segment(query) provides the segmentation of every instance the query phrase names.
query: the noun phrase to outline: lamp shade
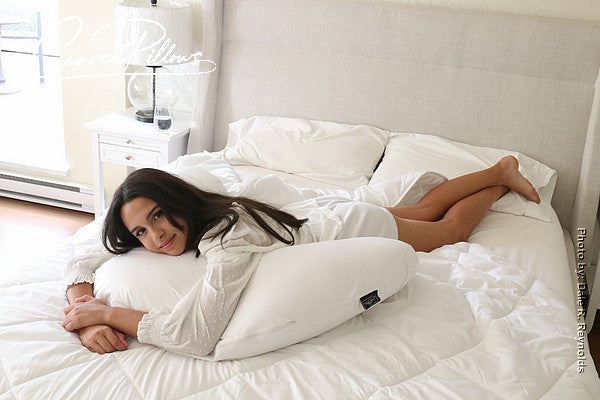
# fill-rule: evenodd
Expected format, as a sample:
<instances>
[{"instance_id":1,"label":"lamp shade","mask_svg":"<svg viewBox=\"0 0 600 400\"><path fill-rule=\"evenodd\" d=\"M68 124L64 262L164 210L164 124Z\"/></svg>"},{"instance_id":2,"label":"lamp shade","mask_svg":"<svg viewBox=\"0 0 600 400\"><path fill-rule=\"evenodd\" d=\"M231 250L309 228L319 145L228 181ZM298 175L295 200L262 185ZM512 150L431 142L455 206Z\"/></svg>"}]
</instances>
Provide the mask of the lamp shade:
<instances>
[{"instance_id":1,"label":"lamp shade","mask_svg":"<svg viewBox=\"0 0 600 400\"><path fill-rule=\"evenodd\" d=\"M192 14L190 5L179 1L159 0L156 6L152 6L149 0L127 0L117 5L115 12L115 58L122 63L132 65L159 66L185 63L189 61L193 51L192 32Z\"/></svg>"}]
</instances>

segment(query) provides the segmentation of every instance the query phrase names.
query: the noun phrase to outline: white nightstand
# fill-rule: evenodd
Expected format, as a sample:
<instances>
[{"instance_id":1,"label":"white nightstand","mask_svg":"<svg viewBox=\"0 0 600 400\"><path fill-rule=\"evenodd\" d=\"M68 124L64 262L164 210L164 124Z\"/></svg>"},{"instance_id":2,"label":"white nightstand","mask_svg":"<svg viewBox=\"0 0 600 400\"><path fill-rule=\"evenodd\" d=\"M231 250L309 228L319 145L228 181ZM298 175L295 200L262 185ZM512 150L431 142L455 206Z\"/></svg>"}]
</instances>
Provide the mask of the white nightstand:
<instances>
[{"instance_id":1,"label":"white nightstand","mask_svg":"<svg viewBox=\"0 0 600 400\"><path fill-rule=\"evenodd\" d=\"M168 133L159 132L153 124L138 122L134 117L135 109L131 108L122 112L110 114L84 124L84 127L92 132L94 195L95 216L99 216L105 210L103 162L125 165L131 167L150 167L157 168L174 160L179 156L185 154L186 150L190 126L190 113L173 113L173 125Z\"/></svg>"}]
</instances>

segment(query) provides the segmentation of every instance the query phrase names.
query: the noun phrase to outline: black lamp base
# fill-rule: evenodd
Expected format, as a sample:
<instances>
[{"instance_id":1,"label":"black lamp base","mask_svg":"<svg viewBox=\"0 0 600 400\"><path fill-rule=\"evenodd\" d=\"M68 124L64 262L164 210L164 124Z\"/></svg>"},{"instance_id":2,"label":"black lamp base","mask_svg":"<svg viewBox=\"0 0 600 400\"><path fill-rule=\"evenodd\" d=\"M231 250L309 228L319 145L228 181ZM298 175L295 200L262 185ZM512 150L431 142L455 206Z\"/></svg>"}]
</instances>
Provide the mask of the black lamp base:
<instances>
[{"instance_id":1,"label":"black lamp base","mask_svg":"<svg viewBox=\"0 0 600 400\"><path fill-rule=\"evenodd\" d=\"M135 119L141 122L149 123L153 123L154 115L154 110L151 108L145 108L147 109L138 110L135 114Z\"/></svg>"}]
</instances>

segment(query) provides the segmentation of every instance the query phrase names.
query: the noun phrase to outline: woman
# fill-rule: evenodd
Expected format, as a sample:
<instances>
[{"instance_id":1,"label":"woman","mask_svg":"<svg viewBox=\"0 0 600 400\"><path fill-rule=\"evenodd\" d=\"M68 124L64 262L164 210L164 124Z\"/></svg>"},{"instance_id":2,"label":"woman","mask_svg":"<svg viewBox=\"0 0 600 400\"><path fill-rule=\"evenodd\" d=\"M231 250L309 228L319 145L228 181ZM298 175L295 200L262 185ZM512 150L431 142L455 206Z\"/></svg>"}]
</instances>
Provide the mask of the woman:
<instances>
[{"instance_id":1,"label":"woman","mask_svg":"<svg viewBox=\"0 0 600 400\"><path fill-rule=\"evenodd\" d=\"M152 344L174 352L199 357L207 355L212 351L231 318L241 293L255 269L262 252L269 251L282 246L355 236L379 236L396 238L410 244L418 251L430 251L440 246L466 240L493 203L511 189L539 204L540 199L535 189L518 171L518 161L509 155L490 168L444 182L427 193L417 204L407 207L383 208L364 203L349 202L333 209L314 208L302 219L263 203L240 197L230 197L203 191L163 171L144 169L133 172L117 190L106 217L102 236L103 247L87 249L83 255L69 262L65 275L69 284L67 294L70 305L65 308L64 329L79 332L81 342L90 350L101 354L126 349L125 334L138 337L139 342ZM207 274L177 304L173 310L154 309L149 312L110 307L93 298L93 271L112 254L122 254L142 245L150 251L174 256L195 249L207 257Z\"/></svg>"}]
</instances>

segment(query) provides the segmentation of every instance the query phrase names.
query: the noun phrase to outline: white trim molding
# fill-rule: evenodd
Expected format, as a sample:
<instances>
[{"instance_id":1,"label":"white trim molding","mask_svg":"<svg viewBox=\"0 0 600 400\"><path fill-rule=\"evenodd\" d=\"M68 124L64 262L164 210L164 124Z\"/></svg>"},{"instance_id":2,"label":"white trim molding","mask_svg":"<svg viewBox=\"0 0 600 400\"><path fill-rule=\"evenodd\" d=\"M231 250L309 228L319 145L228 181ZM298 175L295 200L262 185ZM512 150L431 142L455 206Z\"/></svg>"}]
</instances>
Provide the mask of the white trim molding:
<instances>
[{"instance_id":1,"label":"white trim molding","mask_svg":"<svg viewBox=\"0 0 600 400\"><path fill-rule=\"evenodd\" d=\"M53 206L87 212L94 212L93 189L89 186L71 183L55 182L44 179L27 177L22 175L5 172L0 172L0 196L29 201Z\"/></svg>"}]
</instances>

